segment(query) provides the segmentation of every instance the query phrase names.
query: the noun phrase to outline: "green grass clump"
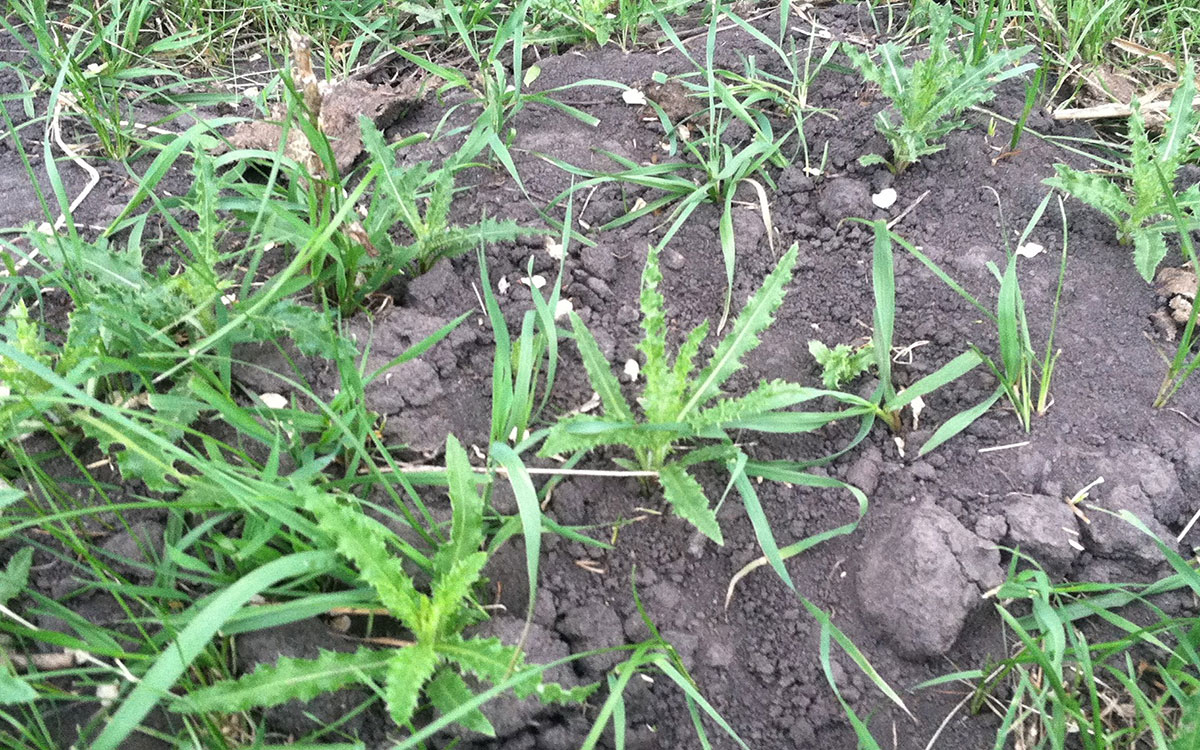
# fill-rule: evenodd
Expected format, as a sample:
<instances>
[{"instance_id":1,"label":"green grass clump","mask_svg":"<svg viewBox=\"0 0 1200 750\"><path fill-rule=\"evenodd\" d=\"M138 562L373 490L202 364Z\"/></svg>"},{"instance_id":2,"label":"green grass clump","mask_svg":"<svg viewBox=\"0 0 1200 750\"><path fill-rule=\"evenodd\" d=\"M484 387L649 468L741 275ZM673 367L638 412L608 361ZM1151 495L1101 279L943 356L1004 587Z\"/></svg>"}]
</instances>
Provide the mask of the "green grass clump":
<instances>
[{"instance_id":1,"label":"green grass clump","mask_svg":"<svg viewBox=\"0 0 1200 750\"><path fill-rule=\"evenodd\" d=\"M971 60L952 48L948 39L952 21L950 10L932 2L924 2L919 6L930 22L929 55L906 66L903 59L905 48L889 42L878 47L879 61L874 61L865 53L848 44L843 48L853 64L868 81L877 85L891 101L895 112L884 110L878 114L874 125L892 147L891 170L901 172L924 156L938 152L945 147L937 142L953 131L966 126L960 115L969 108L990 100L994 95L993 87L1000 82L1021 75L1037 66L1033 64L1013 66L1033 48L1029 46L985 52L979 60ZM887 162L880 155L869 155L860 160L865 164Z\"/></svg>"},{"instance_id":2,"label":"green grass clump","mask_svg":"<svg viewBox=\"0 0 1200 750\"><path fill-rule=\"evenodd\" d=\"M1194 561L1185 560L1173 550L1174 542L1157 538L1135 515L1123 510L1118 516L1148 536L1146 541L1160 549L1174 573L1150 584L1055 583L1038 567L1016 570L1023 556L1014 554L1007 581L993 593L997 613L1015 638L1013 654L981 668L948 675L920 685L927 688L963 680L974 687L969 707L976 712L988 709L1001 719L995 746L1024 745L1033 748L1079 747L1088 750L1111 750L1150 747L1177 750L1195 747L1200 740L1200 653L1196 648L1197 618L1169 615L1156 605L1155 595L1189 589L1200 590L1200 579Z\"/></svg>"}]
</instances>

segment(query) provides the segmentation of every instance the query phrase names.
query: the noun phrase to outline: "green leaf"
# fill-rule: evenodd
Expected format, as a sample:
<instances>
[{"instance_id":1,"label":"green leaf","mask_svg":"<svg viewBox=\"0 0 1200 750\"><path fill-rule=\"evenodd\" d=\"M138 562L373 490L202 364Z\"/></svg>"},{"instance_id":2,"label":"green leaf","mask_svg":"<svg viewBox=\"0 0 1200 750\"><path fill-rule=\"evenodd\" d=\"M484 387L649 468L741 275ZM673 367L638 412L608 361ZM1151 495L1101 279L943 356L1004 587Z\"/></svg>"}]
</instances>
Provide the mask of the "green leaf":
<instances>
[{"instance_id":1,"label":"green leaf","mask_svg":"<svg viewBox=\"0 0 1200 750\"><path fill-rule=\"evenodd\" d=\"M476 477L465 451L454 435L447 435L446 464L452 510L449 556L451 561L461 559L478 551L483 540L483 500L476 488Z\"/></svg>"},{"instance_id":2,"label":"green leaf","mask_svg":"<svg viewBox=\"0 0 1200 750\"><path fill-rule=\"evenodd\" d=\"M827 389L838 389L850 382L869 369L873 356L873 349L870 343L857 349L847 344L837 344L832 350L819 340L809 340L808 345L809 352L822 368L822 382Z\"/></svg>"},{"instance_id":3,"label":"green leaf","mask_svg":"<svg viewBox=\"0 0 1200 750\"><path fill-rule=\"evenodd\" d=\"M0 705L14 705L34 702L38 697L37 691L27 682L4 668L0 668Z\"/></svg>"},{"instance_id":4,"label":"green leaf","mask_svg":"<svg viewBox=\"0 0 1200 750\"><path fill-rule=\"evenodd\" d=\"M593 336L576 313L570 312L569 316L584 366L592 386L600 396L605 412L605 416L614 419L632 422L634 418L631 408L621 392L620 385L609 364L601 352Z\"/></svg>"},{"instance_id":5,"label":"green leaf","mask_svg":"<svg viewBox=\"0 0 1200 750\"><path fill-rule=\"evenodd\" d=\"M956 415L942 424L926 442L920 447L918 455L922 456L930 452L965 429L991 408L1000 397L1004 395L1004 390L1001 386L994 393L982 402Z\"/></svg>"},{"instance_id":6,"label":"green leaf","mask_svg":"<svg viewBox=\"0 0 1200 750\"><path fill-rule=\"evenodd\" d=\"M675 388L677 380L670 376L666 352L666 335L665 302L657 287L663 278L658 263L658 247L650 247L643 271L640 297L643 337L636 347L646 358L641 370L646 382L641 405L650 421L665 421L671 418L667 411L678 406L683 397L683 392Z\"/></svg>"},{"instance_id":7,"label":"green leaf","mask_svg":"<svg viewBox=\"0 0 1200 750\"><path fill-rule=\"evenodd\" d=\"M531 615L535 604L538 580L538 566L542 528L542 514L536 491L524 464L517 453L507 444L494 442L490 450L492 458L506 470L507 477L516 499L525 545L527 574L529 589L529 599L528 608Z\"/></svg>"},{"instance_id":8,"label":"green leaf","mask_svg":"<svg viewBox=\"0 0 1200 750\"><path fill-rule=\"evenodd\" d=\"M1133 233L1134 249L1133 255L1136 268L1146 282L1153 282L1157 268L1168 251L1163 232L1152 228L1135 229Z\"/></svg>"},{"instance_id":9,"label":"green leaf","mask_svg":"<svg viewBox=\"0 0 1200 750\"><path fill-rule=\"evenodd\" d=\"M778 380L762 383L754 390L741 397L721 399L712 406L696 413L689 421L691 428L698 433L712 426L721 426L729 423L754 419L779 410L820 397L825 394L821 391L785 381Z\"/></svg>"},{"instance_id":10,"label":"green leaf","mask_svg":"<svg viewBox=\"0 0 1200 750\"><path fill-rule=\"evenodd\" d=\"M447 714L470 702L475 697L460 675L450 669L441 668L425 688L426 695L435 708L442 714ZM457 722L472 731L491 737L495 736L494 727L480 710L474 708Z\"/></svg>"},{"instance_id":11,"label":"green leaf","mask_svg":"<svg viewBox=\"0 0 1200 750\"><path fill-rule=\"evenodd\" d=\"M0 573L0 604L5 604L25 590L28 584L29 574L32 566L33 548L27 546L20 549L12 555L3 573Z\"/></svg>"},{"instance_id":12,"label":"green leaf","mask_svg":"<svg viewBox=\"0 0 1200 750\"><path fill-rule=\"evenodd\" d=\"M699 382L694 386L687 401L675 417L675 421L684 420L696 409L718 395L722 384L742 366L741 358L760 344L758 335L774 321L773 316L786 294L785 287L790 280L798 255L798 244L793 244L739 314L729 332L721 341L708 364L700 374Z\"/></svg>"},{"instance_id":13,"label":"green leaf","mask_svg":"<svg viewBox=\"0 0 1200 750\"><path fill-rule=\"evenodd\" d=\"M747 514L751 521L760 547L768 562L788 587L794 591L795 587L785 566L769 523L762 508L755 490L744 471L740 471L733 480L742 497Z\"/></svg>"},{"instance_id":14,"label":"green leaf","mask_svg":"<svg viewBox=\"0 0 1200 750\"><path fill-rule=\"evenodd\" d=\"M677 465L669 464L659 469L659 478L666 500L680 517L688 521L702 533L718 544L723 546L723 538L715 513L709 504L702 487L697 480Z\"/></svg>"},{"instance_id":15,"label":"green leaf","mask_svg":"<svg viewBox=\"0 0 1200 750\"><path fill-rule=\"evenodd\" d=\"M361 648L351 653L321 651L317 659L282 657L273 665L261 664L252 672L236 680L223 681L191 692L170 706L172 711L188 713L204 713L213 712L230 713L277 705L292 700L309 701L320 695L384 675L391 657L391 652Z\"/></svg>"},{"instance_id":16,"label":"green leaf","mask_svg":"<svg viewBox=\"0 0 1200 750\"><path fill-rule=\"evenodd\" d=\"M415 588L399 559L388 548L388 539L395 536L386 527L357 510L342 506L333 496L309 487L304 506L318 519L320 530L330 535L335 542L337 551L355 564L362 579L376 590L381 602L407 626L415 631L421 631L426 625L420 615L422 602L427 600Z\"/></svg>"},{"instance_id":17,"label":"green leaf","mask_svg":"<svg viewBox=\"0 0 1200 750\"><path fill-rule=\"evenodd\" d=\"M1121 189L1114 183L1102 176L1078 171L1064 164L1055 164L1057 176L1043 181L1046 185L1062 190L1098 210L1105 215L1119 227L1123 226L1125 215L1132 213L1132 206Z\"/></svg>"},{"instance_id":18,"label":"green leaf","mask_svg":"<svg viewBox=\"0 0 1200 750\"><path fill-rule=\"evenodd\" d=\"M430 616L432 621L428 627L438 638L452 631L456 632L456 626L461 624L456 616L464 607L465 602L471 595L473 585L479 581L481 571L488 559L487 553L480 551L455 560L448 569L441 571L432 583L430 601Z\"/></svg>"},{"instance_id":19,"label":"green leaf","mask_svg":"<svg viewBox=\"0 0 1200 750\"><path fill-rule=\"evenodd\" d=\"M418 644L393 651L387 665L386 685L384 689L384 697L387 703L390 715L397 725L406 727L414 713L422 690L433 674L437 666L438 658L431 644L418 643Z\"/></svg>"}]
</instances>

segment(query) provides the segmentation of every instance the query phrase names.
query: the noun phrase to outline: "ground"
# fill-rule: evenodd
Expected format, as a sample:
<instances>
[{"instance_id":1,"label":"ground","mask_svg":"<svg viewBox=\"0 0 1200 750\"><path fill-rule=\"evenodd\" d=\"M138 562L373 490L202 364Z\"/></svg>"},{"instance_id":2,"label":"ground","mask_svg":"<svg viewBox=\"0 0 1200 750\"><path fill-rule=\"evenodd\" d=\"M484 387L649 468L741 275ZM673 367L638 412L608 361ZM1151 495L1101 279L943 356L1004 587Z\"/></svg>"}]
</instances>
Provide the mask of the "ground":
<instances>
[{"instance_id":1,"label":"ground","mask_svg":"<svg viewBox=\"0 0 1200 750\"><path fill-rule=\"evenodd\" d=\"M1061 348L1047 410L1025 431L1004 398L961 434L923 457L917 449L945 420L991 395L996 378L983 367L926 397L919 419L907 412L897 433L878 423L860 444L814 472L853 484L867 495L870 507L855 528L788 560L794 592L766 566L747 574L725 599L734 574L763 553L740 502L733 496L719 510L726 543L720 547L671 514L656 489L629 477L567 477L547 496L547 516L612 544L607 550L545 534L532 634L525 643L531 663L641 641L648 635L635 599L678 652L703 695L752 748L852 748L857 740L820 664L821 628L799 597L824 610L903 699L910 714L898 709L836 645L830 669L841 695L885 747L990 747L1001 720L987 708L973 716L964 704L972 688L956 682L915 690L940 675L984 666L1012 652L993 596L1019 548L1019 567L1039 563L1056 581L1156 581L1170 569L1150 538L1109 513L1129 510L1161 538L1189 551L1195 540L1177 536L1197 509L1187 489L1200 481L1200 392L1188 384L1166 408L1153 408L1168 345L1149 321L1162 302L1133 271L1129 253L1100 214L1070 198L1052 201L1028 239L1045 250L1018 263L1025 312L1039 349L1057 314L1053 348ZM804 138L819 170L805 171L802 159L770 173L768 229L755 191L744 185L732 209L736 243L734 309L755 290L786 248L799 245L797 271L775 322L729 389L740 393L775 377L819 387L820 373L807 342L860 343L872 335L872 227L853 219L882 219L991 309L1000 285L990 266L1001 267L1043 198L1055 163L1090 166L1064 139L1089 135L1091 126L1053 121L1039 102L1015 150L1009 151L1010 119L1023 108L1024 81L1007 82L994 101L965 115L969 128L948 136L945 149L895 176L884 165L860 166L858 156L888 151L871 121L886 102L848 67L822 70L810 93ZM386 416L384 437L408 446L413 462L437 464L448 433L486 450L491 413L492 335L476 299L480 283L508 288L497 297L511 329L518 330L532 298L520 281L532 272L553 281L559 266L541 235L486 247L488 278L483 281L473 253L441 262L428 273L392 289L389 309L345 320L346 334L371 347L368 370L385 363L465 311L472 314L455 334L367 389L368 407ZM484 214L544 227L541 211L561 219L564 205L546 206L576 180L554 161L598 171L614 169L610 153L641 163L664 158L660 123L609 86L581 86L554 95L600 120L595 128L553 108L532 104L516 115L511 150L523 189L495 164L463 172L452 211L467 221ZM609 183L574 197L574 227L592 243L572 242L563 263L562 294L592 331L615 370L639 356L639 286L647 249L664 231L664 215L649 215L612 231L596 231L652 191ZM915 256L896 246L896 387L911 384L973 346L995 355L997 330ZM700 321L720 318L726 283L718 234L719 208L704 203L662 253L669 330L675 342ZM656 71L674 76L693 66L665 43L662 49L628 52L612 47L542 54L534 89L548 90L592 77L645 89ZM859 520L860 508L850 492L766 481L756 489L780 545ZM461 747L562 748L578 746L595 715L593 707L533 711L505 702L484 709L498 728L496 740L463 734ZM662 676L633 681L626 695L629 747L697 747L696 732L679 690ZM519 639L529 591L523 549L514 538L488 563L488 597L504 607L485 628L507 640ZM238 637L238 665L244 672L281 654L311 656L343 638L320 619ZM800 436L746 435L753 457L801 460L833 454L851 441L856 426L843 423ZM13 147L0 140L0 179L8 183L0 224L16 227L40 215ZM469 123L475 115L449 100L428 99L387 128L389 140ZM577 409L593 395L573 344L564 340L559 374L543 420ZM80 225L101 225L115 216L136 188L107 165L98 187L75 214ZM252 345L234 355L257 366L235 368L235 376L256 392L292 393L269 369L290 373L272 346ZM717 36L716 64L736 70L749 54L771 72L772 55L746 33L732 28ZM835 4L813 11L837 35L869 33L865 7ZM319 398L331 399L339 387L338 372L322 360L300 359L300 370ZM601 680L619 659L612 654L589 657L559 670L565 683ZM353 729L378 746L397 732L378 705L353 719ZM266 728L278 737L302 735L312 720L286 706L267 713ZM135 534L162 539L163 509L105 541L137 550ZM459 148L462 134L410 147L402 160L439 159ZM367 694L341 692L311 710L328 722ZM31 579L40 595L64 595L60 566L48 566ZM101 593L67 603L80 617L100 618L108 600ZM1157 604L1176 617L1196 614L1190 597L1167 596ZM610 470L619 451L597 451L576 468ZM720 497L727 477L715 471L699 474L711 497ZM705 36L688 32L677 29L694 55L703 55ZM1068 243L1065 282L1055 304L1065 224ZM516 513L512 497L498 491L491 500L500 514ZM712 722L705 722L713 747L735 747ZM62 167L68 194L84 179L68 164ZM777 11L758 15L756 28L778 30ZM884 210L871 199L889 187L899 199ZM868 396L877 385L869 373L850 388ZM526 456L530 467L556 467L557 461ZM1068 502L1090 485L1086 503Z\"/></svg>"}]
</instances>

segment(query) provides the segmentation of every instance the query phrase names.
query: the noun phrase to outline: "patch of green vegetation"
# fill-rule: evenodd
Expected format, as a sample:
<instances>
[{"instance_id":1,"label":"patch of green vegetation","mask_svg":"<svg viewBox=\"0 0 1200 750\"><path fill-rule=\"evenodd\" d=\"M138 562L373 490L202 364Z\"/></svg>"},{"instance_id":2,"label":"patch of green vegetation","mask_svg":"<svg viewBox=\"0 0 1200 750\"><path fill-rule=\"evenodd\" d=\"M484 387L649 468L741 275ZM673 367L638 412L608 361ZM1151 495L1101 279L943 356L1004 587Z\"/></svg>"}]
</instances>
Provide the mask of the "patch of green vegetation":
<instances>
[{"instance_id":1,"label":"patch of green vegetation","mask_svg":"<svg viewBox=\"0 0 1200 750\"><path fill-rule=\"evenodd\" d=\"M844 46L845 52L866 80L877 85L892 103L894 111L882 110L875 120L876 128L888 141L892 148L891 162L878 155L863 156L860 164L885 163L895 172L901 172L924 156L939 152L945 147L937 142L953 131L965 127L966 123L960 117L967 109L993 99L995 84L1037 68L1035 64L1016 65L1033 47L989 51L974 59L951 47L949 40L952 16L949 9L927 0L916 8L929 22L928 56L917 59L907 66L904 61L905 48L891 42L878 46L878 62L853 46Z\"/></svg>"},{"instance_id":2,"label":"patch of green vegetation","mask_svg":"<svg viewBox=\"0 0 1200 750\"><path fill-rule=\"evenodd\" d=\"M832 349L818 340L810 340L807 345L810 353L822 369L822 381L825 387L831 389L838 389L848 384L867 371L872 363L874 355L870 341L858 348L847 344L838 344Z\"/></svg>"},{"instance_id":3,"label":"patch of green vegetation","mask_svg":"<svg viewBox=\"0 0 1200 750\"><path fill-rule=\"evenodd\" d=\"M1131 144L1130 164L1126 173L1117 176L1129 182L1129 197L1116 180L1101 175L1080 171L1064 164L1054 165L1058 176L1045 180L1046 184L1058 188L1098 210L1116 225L1119 242L1134 245L1134 264L1146 282L1152 281L1158 266L1167 253L1165 235L1177 229L1174 223L1161 221L1162 217L1171 213L1173 204L1196 215L1200 214L1200 185L1192 184L1181 193L1174 194L1177 173L1193 147L1192 141L1200 124L1200 117L1193 105L1196 89L1194 72L1189 65L1181 72L1179 85L1172 99L1163 133L1157 143L1151 144L1139 106L1135 102L1129 122L1129 137ZM1194 218L1188 224L1196 225L1198 219Z\"/></svg>"}]
</instances>

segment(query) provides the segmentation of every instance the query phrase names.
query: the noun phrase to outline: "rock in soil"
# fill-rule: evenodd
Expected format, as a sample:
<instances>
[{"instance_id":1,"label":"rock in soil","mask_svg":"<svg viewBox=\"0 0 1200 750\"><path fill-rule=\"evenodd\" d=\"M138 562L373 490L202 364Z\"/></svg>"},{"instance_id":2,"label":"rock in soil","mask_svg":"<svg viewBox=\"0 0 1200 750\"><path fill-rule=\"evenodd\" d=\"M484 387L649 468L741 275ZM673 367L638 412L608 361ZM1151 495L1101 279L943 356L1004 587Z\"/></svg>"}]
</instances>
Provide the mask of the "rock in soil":
<instances>
[{"instance_id":1,"label":"rock in soil","mask_svg":"<svg viewBox=\"0 0 1200 750\"><path fill-rule=\"evenodd\" d=\"M1008 526L1007 543L1035 560L1049 573L1054 576L1066 573L1075 561L1080 550L1071 543L1079 544L1079 537L1077 517L1064 500L1044 495L1021 496L1004 505L1004 517Z\"/></svg>"},{"instance_id":2,"label":"rock in soil","mask_svg":"<svg viewBox=\"0 0 1200 750\"><path fill-rule=\"evenodd\" d=\"M980 594L1002 581L999 552L963 526L952 514L928 502L914 509L908 518L894 521L867 541L857 579L857 591L864 613L880 633L892 640L901 654L910 659L926 659L946 653L953 645L969 615L982 603Z\"/></svg>"}]
</instances>

